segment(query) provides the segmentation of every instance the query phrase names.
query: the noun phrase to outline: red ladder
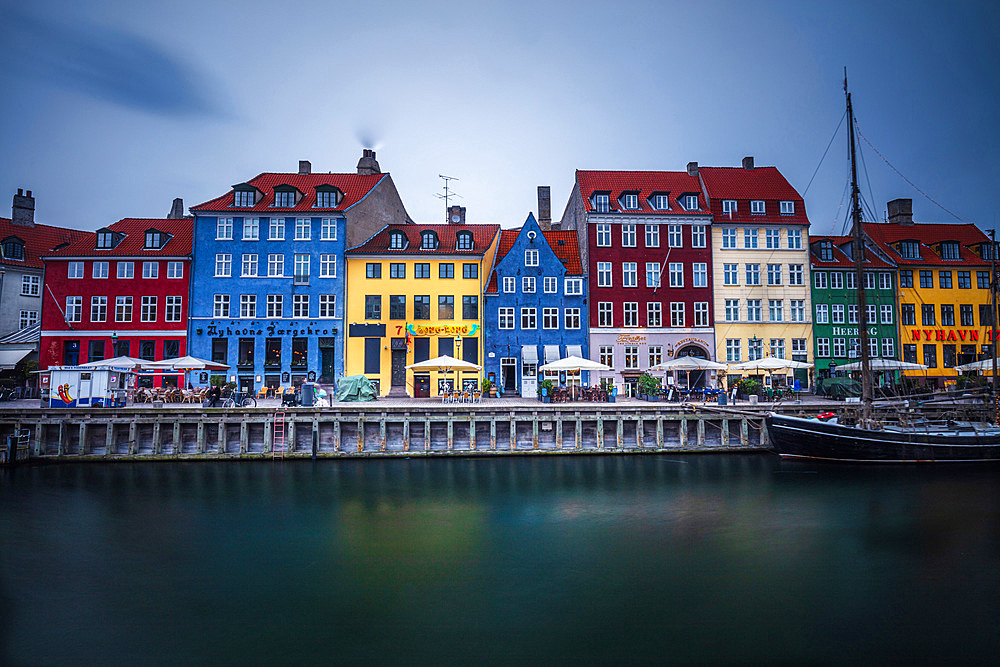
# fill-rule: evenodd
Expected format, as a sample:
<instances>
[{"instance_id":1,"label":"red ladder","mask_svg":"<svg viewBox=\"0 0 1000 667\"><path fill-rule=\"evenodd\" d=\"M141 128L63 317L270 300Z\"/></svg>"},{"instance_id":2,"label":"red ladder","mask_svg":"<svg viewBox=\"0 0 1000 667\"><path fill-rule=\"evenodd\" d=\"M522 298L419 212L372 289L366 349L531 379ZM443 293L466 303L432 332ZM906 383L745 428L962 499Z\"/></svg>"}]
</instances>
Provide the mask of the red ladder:
<instances>
[{"instance_id":1,"label":"red ladder","mask_svg":"<svg viewBox=\"0 0 1000 667\"><path fill-rule=\"evenodd\" d=\"M285 419L286 415L284 411L276 411L273 418L272 441L272 459L284 458L286 449L285 430Z\"/></svg>"}]
</instances>

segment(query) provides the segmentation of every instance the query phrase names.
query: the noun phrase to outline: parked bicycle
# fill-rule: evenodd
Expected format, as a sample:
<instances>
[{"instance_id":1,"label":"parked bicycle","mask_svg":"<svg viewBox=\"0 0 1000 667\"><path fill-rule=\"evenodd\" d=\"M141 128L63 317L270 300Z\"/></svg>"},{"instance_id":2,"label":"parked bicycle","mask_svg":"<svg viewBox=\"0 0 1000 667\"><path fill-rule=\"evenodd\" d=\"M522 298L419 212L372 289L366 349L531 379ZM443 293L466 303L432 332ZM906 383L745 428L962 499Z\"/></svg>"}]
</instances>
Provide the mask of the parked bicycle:
<instances>
[{"instance_id":1,"label":"parked bicycle","mask_svg":"<svg viewBox=\"0 0 1000 667\"><path fill-rule=\"evenodd\" d=\"M240 392L232 392L224 401L222 407L226 408L241 407L256 407L257 405L256 399L251 394Z\"/></svg>"}]
</instances>

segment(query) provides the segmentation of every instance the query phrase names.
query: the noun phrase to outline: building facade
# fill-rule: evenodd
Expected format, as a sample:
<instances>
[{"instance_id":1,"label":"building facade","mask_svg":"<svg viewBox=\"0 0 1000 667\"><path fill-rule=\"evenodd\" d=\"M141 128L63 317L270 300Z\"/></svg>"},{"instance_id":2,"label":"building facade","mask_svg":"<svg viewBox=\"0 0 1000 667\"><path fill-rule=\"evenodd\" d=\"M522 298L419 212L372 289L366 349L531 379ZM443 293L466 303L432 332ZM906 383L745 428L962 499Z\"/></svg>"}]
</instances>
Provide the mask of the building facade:
<instances>
[{"instance_id":1,"label":"building facade","mask_svg":"<svg viewBox=\"0 0 1000 667\"><path fill-rule=\"evenodd\" d=\"M990 357L992 350L991 338L995 312L990 303L990 271L996 248L988 237L973 224L915 223L912 216L912 199L897 199L888 203L888 221L884 223L864 223L864 232L898 267L898 305L899 339L903 361L925 364L928 370L904 371L905 375L932 386L943 387L960 373L953 366Z\"/></svg>"},{"instance_id":2,"label":"building facade","mask_svg":"<svg viewBox=\"0 0 1000 667\"><path fill-rule=\"evenodd\" d=\"M814 349L816 376L822 378L831 376L839 366L856 361L860 358L859 310L853 237L839 236L811 236L810 240ZM900 352L897 327L896 286L896 267L883 256L881 250L873 244L868 244L865 249L864 280L870 358L897 359Z\"/></svg>"},{"instance_id":3,"label":"building facade","mask_svg":"<svg viewBox=\"0 0 1000 667\"><path fill-rule=\"evenodd\" d=\"M187 355L187 346L192 242L192 220L183 218L151 219L126 218L82 237L45 255L46 271L42 315L40 370L57 365L75 365L120 356L132 356L152 362ZM140 386L177 385L178 375L140 376Z\"/></svg>"},{"instance_id":4,"label":"building facade","mask_svg":"<svg viewBox=\"0 0 1000 667\"><path fill-rule=\"evenodd\" d=\"M481 365L483 356L483 327L481 301L485 275L492 263L499 234L499 225L465 223L465 208L451 207L449 224L389 224L362 244L347 250L347 306L346 375L365 375L378 386L380 395L438 396L446 381L453 386L478 385L480 372L447 373L406 370L407 365L445 355Z\"/></svg>"},{"instance_id":5,"label":"building facade","mask_svg":"<svg viewBox=\"0 0 1000 667\"><path fill-rule=\"evenodd\" d=\"M713 216L712 231L715 331L718 361L745 362L769 356L805 362L813 362L809 242L809 223L802 198L775 167L754 167L753 157L744 158L742 167L697 167ZM795 377L805 389L809 384L809 372L796 370Z\"/></svg>"},{"instance_id":6,"label":"building facade","mask_svg":"<svg viewBox=\"0 0 1000 667\"><path fill-rule=\"evenodd\" d=\"M573 231L544 230L530 213L521 229L503 229L484 295L485 357L483 361L485 376L504 394L517 394L529 398L536 397L540 375L551 379L558 385L562 379L558 373L539 373L538 366L572 355L588 358L588 324L585 282L576 235ZM587 380L578 373L569 373L568 382Z\"/></svg>"},{"instance_id":7,"label":"building facade","mask_svg":"<svg viewBox=\"0 0 1000 667\"><path fill-rule=\"evenodd\" d=\"M332 384L344 373L345 247L369 237L389 221L405 222L409 219L389 174L381 174L373 151L365 150L355 174L312 173L310 162L301 160L298 173L264 173L231 189L228 193L191 209L195 216L194 289L190 327L191 355L229 364L228 378L245 391L296 385L306 380ZM199 385L210 379L201 373Z\"/></svg>"},{"instance_id":8,"label":"building facade","mask_svg":"<svg viewBox=\"0 0 1000 667\"><path fill-rule=\"evenodd\" d=\"M713 285L711 215L695 170L687 172L577 171L575 183L558 229L575 231L588 278L589 344L591 357L612 367L613 371L594 373L599 378L611 378L628 393L633 392L639 376L653 366L676 357L693 355L713 360L716 356L712 306ZM692 384L714 384L714 375L692 374Z\"/></svg>"}]
</instances>

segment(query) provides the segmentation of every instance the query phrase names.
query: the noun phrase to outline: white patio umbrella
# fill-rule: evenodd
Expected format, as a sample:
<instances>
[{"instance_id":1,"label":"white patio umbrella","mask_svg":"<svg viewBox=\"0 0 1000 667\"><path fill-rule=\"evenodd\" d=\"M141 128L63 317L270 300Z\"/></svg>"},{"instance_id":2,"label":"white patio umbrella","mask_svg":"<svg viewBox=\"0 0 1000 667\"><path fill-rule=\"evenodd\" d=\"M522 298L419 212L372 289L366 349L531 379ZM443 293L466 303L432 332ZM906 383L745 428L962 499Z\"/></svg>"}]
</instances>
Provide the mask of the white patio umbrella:
<instances>
[{"instance_id":1,"label":"white patio umbrella","mask_svg":"<svg viewBox=\"0 0 1000 667\"><path fill-rule=\"evenodd\" d=\"M798 369L813 368L813 364L774 357L765 357L759 359L730 365L730 369L737 370L756 370L771 371L789 369Z\"/></svg>"},{"instance_id":2,"label":"white patio umbrella","mask_svg":"<svg viewBox=\"0 0 1000 667\"><path fill-rule=\"evenodd\" d=\"M406 370L436 370L443 373L447 373L453 370L458 371L480 370L482 366L446 355L433 358L406 366Z\"/></svg>"},{"instance_id":3,"label":"white patio umbrella","mask_svg":"<svg viewBox=\"0 0 1000 667\"><path fill-rule=\"evenodd\" d=\"M876 358L869 361L869 370L874 371L905 370L924 370L928 368L926 365L891 359ZM857 371L862 370L861 362L858 361L836 367L838 371ZM960 366L955 369L965 370Z\"/></svg>"},{"instance_id":4,"label":"white patio umbrella","mask_svg":"<svg viewBox=\"0 0 1000 667\"><path fill-rule=\"evenodd\" d=\"M119 356L113 358L90 362L80 365L88 367L106 367L125 368L142 370L147 368L149 364L154 363L148 361L128 356Z\"/></svg>"},{"instance_id":5,"label":"white patio umbrella","mask_svg":"<svg viewBox=\"0 0 1000 667\"><path fill-rule=\"evenodd\" d=\"M152 362L146 362L146 368L153 370L182 372L185 380L184 385L187 386L187 372L193 370L225 370L231 367L229 365L202 359L190 356L181 357Z\"/></svg>"},{"instance_id":6,"label":"white patio umbrella","mask_svg":"<svg viewBox=\"0 0 1000 667\"><path fill-rule=\"evenodd\" d=\"M992 371L994 360L992 359L988 359L955 366L954 369L960 371ZM1000 359L997 359L997 365L1000 369Z\"/></svg>"},{"instance_id":7,"label":"white patio umbrella","mask_svg":"<svg viewBox=\"0 0 1000 667\"><path fill-rule=\"evenodd\" d=\"M648 370L655 371L670 371L672 372L682 370L686 372L687 383L690 387L690 370L712 370L727 369L727 364L716 362L696 356L682 356L667 361L652 367Z\"/></svg>"},{"instance_id":8,"label":"white patio umbrella","mask_svg":"<svg viewBox=\"0 0 1000 667\"><path fill-rule=\"evenodd\" d=\"M537 370L557 371L605 371L612 369L605 364L588 359L575 356L570 356L539 366Z\"/></svg>"}]
</instances>

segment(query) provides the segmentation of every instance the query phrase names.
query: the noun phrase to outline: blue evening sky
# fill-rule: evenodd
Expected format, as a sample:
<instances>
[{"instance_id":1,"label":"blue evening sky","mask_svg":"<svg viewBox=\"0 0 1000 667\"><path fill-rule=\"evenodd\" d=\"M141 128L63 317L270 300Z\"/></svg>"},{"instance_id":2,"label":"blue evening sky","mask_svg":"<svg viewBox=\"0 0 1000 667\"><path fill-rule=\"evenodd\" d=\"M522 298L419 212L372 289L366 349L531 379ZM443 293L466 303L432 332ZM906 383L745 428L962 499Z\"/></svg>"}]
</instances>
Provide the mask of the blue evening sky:
<instances>
[{"instance_id":1,"label":"blue evening sky","mask_svg":"<svg viewBox=\"0 0 1000 667\"><path fill-rule=\"evenodd\" d=\"M996 2L628 2L238 2L174 0L160 3L109 0L0 2L0 203L0 215L9 216L9 199L18 187L35 191L38 222L94 229L124 217L163 217L176 196L190 206L210 199L263 171L296 171L298 159L311 159L314 171L354 171L363 146L375 147L383 171L390 171L411 216L418 221L444 221L440 174L454 176L470 221L518 225L536 208L536 185L551 185L554 218L561 216L577 169L684 169L688 162L732 167L751 154L759 165L775 165L803 193L844 112L842 69L847 65L860 131L908 180L961 219L993 228L1000 205L1000 11ZM845 125L804 197L814 232L840 231L847 174ZM917 221L955 220L896 175L864 142L863 192L879 219L889 199L912 196Z\"/></svg>"}]
</instances>

